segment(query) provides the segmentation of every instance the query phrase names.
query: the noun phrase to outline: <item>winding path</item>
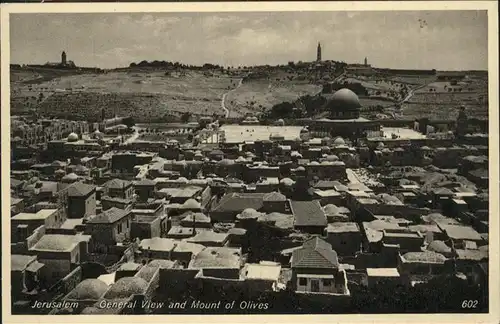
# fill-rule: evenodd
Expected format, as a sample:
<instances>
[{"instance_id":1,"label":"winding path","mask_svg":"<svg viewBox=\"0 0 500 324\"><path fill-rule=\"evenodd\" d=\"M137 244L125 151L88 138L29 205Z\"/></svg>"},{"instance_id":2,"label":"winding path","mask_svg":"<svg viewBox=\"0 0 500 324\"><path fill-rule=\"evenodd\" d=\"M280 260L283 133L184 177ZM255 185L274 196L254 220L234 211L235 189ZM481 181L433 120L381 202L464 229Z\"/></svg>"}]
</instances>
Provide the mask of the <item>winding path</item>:
<instances>
[{"instance_id":1,"label":"winding path","mask_svg":"<svg viewBox=\"0 0 500 324\"><path fill-rule=\"evenodd\" d=\"M410 99L415 93L417 91L427 86L430 83L426 83L422 85L421 85L409 90L409 91L406 97L397 104L401 105L401 109L400 113L402 117L403 115L403 110L404 110L402 105L405 104L407 104Z\"/></svg>"},{"instance_id":2,"label":"winding path","mask_svg":"<svg viewBox=\"0 0 500 324\"><path fill-rule=\"evenodd\" d=\"M225 118L228 118L229 116L230 111L227 108L225 104L225 99L228 94L242 86L243 79L242 77L239 81L238 85L233 89L223 94L221 100L221 106L225 113Z\"/></svg>"}]
</instances>

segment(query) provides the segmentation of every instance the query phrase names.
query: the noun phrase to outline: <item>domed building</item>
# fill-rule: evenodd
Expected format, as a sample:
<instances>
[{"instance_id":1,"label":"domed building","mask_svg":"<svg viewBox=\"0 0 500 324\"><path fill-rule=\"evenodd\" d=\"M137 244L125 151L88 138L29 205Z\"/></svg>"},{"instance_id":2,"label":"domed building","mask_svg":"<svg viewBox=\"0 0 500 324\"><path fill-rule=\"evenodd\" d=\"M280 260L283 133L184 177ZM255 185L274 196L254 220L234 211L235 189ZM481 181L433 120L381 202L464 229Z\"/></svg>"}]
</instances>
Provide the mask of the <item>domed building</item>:
<instances>
[{"instance_id":1,"label":"domed building","mask_svg":"<svg viewBox=\"0 0 500 324\"><path fill-rule=\"evenodd\" d=\"M146 281L139 277L125 277L120 279L115 283L109 289L104 296L105 299L125 299L130 297L135 294L139 295L144 294L146 290L148 285Z\"/></svg>"},{"instance_id":2,"label":"domed building","mask_svg":"<svg viewBox=\"0 0 500 324\"><path fill-rule=\"evenodd\" d=\"M251 219L258 219L258 218L261 214L254 209L252 208L247 208L235 217L237 218L235 219L242 221L240 220Z\"/></svg>"},{"instance_id":3,"label":"domed building","mask_svg":"<svg viewBox=\"0 0 500 324\"><path fill-rule=\"evenodd\" d=\"M77 142L79 139L78 135L75 133L70 133L67 138L67 142Z\"/></svg>"},{"instance_id":4,"label":"domed building","mask_svg":"<svg viewBox=\"0 0 500 324\"><path fill-rule=\"evenodd\" d=\"M362 105L357 95L349 89L345 88L336 91L332 96L330 96L325 106L329 118L313 119L300 119L301 124L308 126L311 136L318 137L332 137L341 136L350 139L368 136L372 133L380 135L381 126L379 122L369 120L360 116Z\"/></svg>"},{"instance_id":5,"label":"domed building","mask_svg":"<svg viewBox=\"0 0 500 324\"><path fill-rule=\"evenodd\" d=\"M355 119L359 118L361 105L358 96L352 91L346 88L344 88L335 92L331 98L327 103L327 108L330 113L331 118L336 119Z\"/></svg>"},{"instance_id":6,"label":"domed building","mask_svg":"<svg viewBox=\"0 0 500 324\"><path fill-rule=\"evenodd\" d=\"M341 137L339 136L338 138L337 136L333 142L333 145L338 146L342 145L346 145L346 144L345 140Z\"/></svg>"},{"instance_id":7,"label":"domed building","mask_svg":"<svg viewBox=\"0 0 500 324\"><path fill-rule=\"evenodd\" d=\"M106 283L98 279L85 279L76 286L65 298L67 300L99 300L107 291L109 287Z\"/></svg>"}]
</instances>

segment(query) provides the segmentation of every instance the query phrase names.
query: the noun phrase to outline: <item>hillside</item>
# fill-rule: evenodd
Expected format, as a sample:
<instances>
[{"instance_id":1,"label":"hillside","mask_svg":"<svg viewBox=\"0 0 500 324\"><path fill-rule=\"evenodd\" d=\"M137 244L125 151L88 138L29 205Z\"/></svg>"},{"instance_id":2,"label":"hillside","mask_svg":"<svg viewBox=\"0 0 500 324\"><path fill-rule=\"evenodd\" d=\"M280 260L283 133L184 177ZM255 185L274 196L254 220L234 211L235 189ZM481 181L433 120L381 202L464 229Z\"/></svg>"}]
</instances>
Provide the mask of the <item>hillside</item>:
<instances>
[{"instance_id":1,"label":"hillside","mask_svg":"<svg viewBox=\"0 0 500 324\"><path fill-rule=\"evenodd\" d=\"M100 111L103 107L110 116L115 112L121 115L131 115L139 121L154 121L166 115L177 115L186 112L190 112L195 115L223 115L224 111L221 106L221 101L223 94L236 86L239 79L220 75L208 75L196 72L176 73L166 74L159 71L128 71L97 74L88 74L61 76L45 82L27 85L21 82L12 82L12 113L21 113L29 108L40 110L50 116L75 116L75 118L92 118L100 115Z\"/></svg>"},{"instance_id":2,"label":"hillside","mask_svg":"<svg viewBox=\"0 0 500 324\"><path fill-rule=\"evenodd\" d=\"M179 116L187 111L196 116L211 116L215 114L220 116L241 117L249 113L258 114L267 111L277 104L285 102L293 103L302 96L318 94L324 90L326 99L333 91L324 89L333 84L342 87L354 85L364 90L359 95L362 106L362 115L369 118L411 118L428 117L432 119L444 119L455 118L458 106L465 104L469 115L484 119L488 116L487 76L476 74L458 82L438 82L436 75L403 75L374 73L370 75L357 75L332 71L323 73L317 83L314 70L295 70L290 67L268 69L256 68L257 73L250 71L227 71L219 69L208 70L181 68L171 70L142 67L99 72L42 68L15 68L11 70L11 113L20 114L35 110L50 116L57 117L98 120L103 108L107 116L120 115L130 115L140 122L160 122L171 116Z\"/></svg>"}]
</instances>

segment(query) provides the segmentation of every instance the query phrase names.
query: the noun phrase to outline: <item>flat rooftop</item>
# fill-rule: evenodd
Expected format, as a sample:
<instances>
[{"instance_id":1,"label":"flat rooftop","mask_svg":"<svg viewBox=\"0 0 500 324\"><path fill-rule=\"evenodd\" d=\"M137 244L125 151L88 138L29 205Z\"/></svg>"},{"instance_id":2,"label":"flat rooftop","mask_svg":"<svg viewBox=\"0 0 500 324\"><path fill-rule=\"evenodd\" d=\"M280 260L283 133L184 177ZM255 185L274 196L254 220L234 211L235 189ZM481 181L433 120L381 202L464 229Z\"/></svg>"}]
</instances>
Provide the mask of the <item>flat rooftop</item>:
<instances>
[{"instance_id":1,"label":"flat rooftop","mask_svg":"<svg viewBox=\"0 0 500 324\"><path fill-rule=\"evenodd\" d=\"M397 268L368 268L366 269L368 277L398 277L400 276L399 272Z\"/></svg>"},{"instance_id":2,"label":"flat rooftop","mask_svg":"<svg viewBox=\"0 0 500 324\"><path fill-rule=\"evenodd\" d=\"M385 127L381 130L383 130L383 134L384 138L388 139L392 139L392 134L395 134L400 137L397 139L423 139L427 138L426 135L409 128L387 127Z\"/></svg>"},{"instance_id":3,"label":"flat rooftop","mask_svg":"<svg viewBox=\"0 0 500 324\"><path fill-rule=\"evenodd\" d=\"M35 213L20 213L16 215L11 218L13 220L43 220L57 212L57 209L43 209Z\"/></svg>"},{"instance_id":4,"label":"flat rooftop","mask_svg":"<svg viewBox=\"0 0 500 324\"><path fill-rule=\"evenodd\" d=\"M300 132L303 127L301 126L275 126L253 125L222 125L220 130L225 132L226 143L233 143L252 142L262 140L269 140L271 135L276 136L276 135L284 137L285 140L293 140L300 137Z\"/></svg>"}]
</instances>

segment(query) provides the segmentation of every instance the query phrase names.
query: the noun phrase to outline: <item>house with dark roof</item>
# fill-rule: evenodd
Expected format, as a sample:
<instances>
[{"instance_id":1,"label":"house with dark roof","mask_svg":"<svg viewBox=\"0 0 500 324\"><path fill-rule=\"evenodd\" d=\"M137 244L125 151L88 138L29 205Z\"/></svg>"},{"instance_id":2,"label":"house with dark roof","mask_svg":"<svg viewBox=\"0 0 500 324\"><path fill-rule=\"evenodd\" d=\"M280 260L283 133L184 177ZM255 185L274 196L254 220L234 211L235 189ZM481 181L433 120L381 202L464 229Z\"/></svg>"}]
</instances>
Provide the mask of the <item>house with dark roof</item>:
<instances>
[{"instance_id":1,"label":"house with dark roof","mask_svg":"<svg viewBox=\"0 0 500 324\"><path fill-rule=\"evenodd\" d=\"M325 213L320 204L316 199L312 201L291 201L290 203L291 211L294 216L295 220L294 224L294 228L303 232L314 234L323 234L324 229L327 225L327 219Z\"/></svg>"},{"instance_id":2,"label":"house with dark roof","mask_svg":"<svg viewBox=\"0 0 500 324\"><path fill-rule=\"evenodd\" d=\"M188 186L184 188L183 188L172 195L169 202L174 203L183 204L187 201L191 199L195 199L198 195L200 195L203 189L202 187L196 186Z\"/></svg>"},{"instance_id":3,"label":"house with dark roof","mask_svg":"<svg viewBox=\"0 0 500 324\"><path fill-rule=\"evenodd\" d=\"M95 215L96 211L96 187L92 185L85 184L80 182L75 182L65 189L67 189L68 204L67 202L67 218L83 218Z\"/></svg>"},{"instance_id":4,"label":"house with dark roof","mask_svg":"<svg viewBox=\"0 0 500 324\"><path fill-rule=\"evenodd\" d=\"M292 279L292 286L295 291L305 293L316 293L339 294L344 295L349 294L345 272L339 269L339 263L337 254L332 248L330 244L318 237L315 237L303 243L302 248L294 250L291 257Z\"/></svg>"},{"instance_id":5,"label":"house with dark roof","mask_svg":"<svg viewBox=\"0 0 500 324\"><path fill-rule=\"evenodd\" d=\"M86 226L85 233L92 236L94 244L94 248L98 251L106 252L108 247L109 246L124 242L130 238L130 232L132 217L132 212L129 210L124 210L113 207L93 217L88 219L85 223Z\"/></svg>"},{"instance_id":6,"label":"house with dark roof","mask_svg":"<svg viewBox=\"0 0 500 324\"><path fill-rule=\"evenodd\" d=\"M134 190L132 182L116 178L108 181L104 184L105 192L106 196L117 198L129 199L134 195Z\"/></svg>"},{"instance_id":7,"label":"house with dark roof","mask_svg":"<svg viewBox=\"0 0 500 324\"><path fill-rule=\"evenodd\" d=\"M133 208L132 207L134 200L130 198L113 197L107 196L102 196L100 200L102 208L102 210L107 210L111 208L126 209L128 209Z\"/></svg>"}]
</instances>

